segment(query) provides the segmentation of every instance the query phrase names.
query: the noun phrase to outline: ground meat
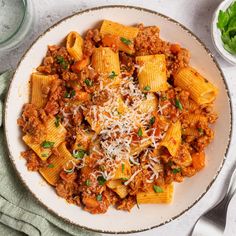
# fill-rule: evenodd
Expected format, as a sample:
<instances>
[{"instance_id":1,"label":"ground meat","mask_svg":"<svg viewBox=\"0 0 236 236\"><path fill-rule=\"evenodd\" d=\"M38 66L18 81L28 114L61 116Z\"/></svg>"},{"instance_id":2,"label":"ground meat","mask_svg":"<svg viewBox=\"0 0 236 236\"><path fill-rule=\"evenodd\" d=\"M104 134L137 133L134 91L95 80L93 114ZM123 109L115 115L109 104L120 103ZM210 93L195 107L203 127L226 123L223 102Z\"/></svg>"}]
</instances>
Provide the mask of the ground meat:
<instances>
[{"instance_id":1,"label":"ground meat","mask_svg":"<svg viewBox=\"0 0 236 236\"><path fill-rule=\"evenodd\" d=\"M51 84L50 89L48 93L48 99L46 104L44 108L46 114L56 115L59 111L59 100L61 99L63 91L63 87L61 86L63 85L61 81L57 79L58 80L53 80Z\"/></svg>"},{"instance_id":2,"label":"ground meat","mask_svg":"<svg viewBox=\"0 0 236 236\"><path fill-rule=\"evenodd\" d=\"M62 74L62 79L66 81L70 80L75 81L73 80L78 80L79 76L78 78L78 74L71 72L67 71L63 71Z\"/></svg>"},{"instance_id":3,"label":"ground meat","mask_svg":"<svg viewBox=\"0 0 236 236\"><path fill-rule=\"evenodd\" d=\"M65 47L63 47L52 45L54 46L49 46L48 49L46 57L44 58L42 63L37 69L39 72L47 74L60 74L64 72L69 70L71 65L74 63L74 59L70 56Z\"/></svg>"},{"instance_id":4,"label":"ground meat","mask_svg":"<svg viewBox=\"0 0 236 236\"><path fill-rule=\"evenodd\" d=\"M101 41L101 37L99 32L98 29L94 29L92 30L88 30L88 31L85 37L84 44L83 52L85 57L89 57L91 56L96 45Z\"/></svg>"},{"instance_id":5,"label":"ground meat","mask_svg":"<svg viewBox=\"0 0 236 236\"><path fill-rule=\"evenodd\" d=\"M59 182L56 186L56 190L58 195L70 201L72 198L73 200L73 196L78 196L79 194L78 188L78 184L74 182L67 182L63 180Z\"/></svg>"},{"instance_id":6,"label":"ground meat","mask_svg":"<svg viewBox=\"0 0 236 236\"><path fill-rule=\"evenodd\" d=\"M130 73L128 74L133 74L133 73L135 69L134 65L135 63L134 57L126 54L127 53L121 52L120 52L119 56L121 67L122 72L126 71Z\"/></svg>"},{"instance_id":7,"label":"ground meat","mask_svg":"<svg viewBox=\"0 0 236 236\"><path fill-rule=\"evenodd\" d=\"M145 27L142 26L144 25L140 25L139 28L139 32L136 38L135 39L135 54L139 56L140 55L151 55L155 54L162 53L167 43L161 40L159 36L159 32L160 32L159 28L155 26Z\"/></svg>"},{"instance_id":8,"label":"ground meat","mask_svg":"<svg viewBox=\"0 0 236 236\"><path fill-rule=\"evenodd\" d=\"M40 118L40 114L38 110L35 105L31 104L25 104L23 108L23 112L21 118L18 119L17 122L20 127L22 127L22 131L31 135L32 135L32 137L35 141L39 139L45 133L44 126L41 119Z\"/></svg>"},{"instance_id":9,"label":"ground meat","mask_svg":"<svg viewBox=\"0 0 236 236\"><path fill-rule=\"evenodd\" d=\"M93 214L101 214L106 212L110 204L110 202L107 195L103 193L104 194L96 194L98 195L83 193L82 196L82 201L84 205L84 210L85 210Z\"/></svg>"},{"instance_id":10,"label":"ground meat","mask_svg":"<svg viewBox=\"0 0 236 236\"><path fill-rule=\"evenodd\" d=\"M22 151L21 156L25 158L27 163L26 165L27 165L28 170L33 171L38 171L40 167L41 168L44 167L48 165L48 162L46 161L42 161L32 150L28 150L23 152Z\"/></svg>"},{"instance_id":11,"label":"ground meat","mask_svg":"<svg viewBox=\"0 0 236 236\"><path fill-rule=\"evenodd\" d=\"M121 200L117 203L116 208L119 210L130 211L136 203L136 198L133 196L129 196L126 198Z\"/></svg>"}]
</instances>

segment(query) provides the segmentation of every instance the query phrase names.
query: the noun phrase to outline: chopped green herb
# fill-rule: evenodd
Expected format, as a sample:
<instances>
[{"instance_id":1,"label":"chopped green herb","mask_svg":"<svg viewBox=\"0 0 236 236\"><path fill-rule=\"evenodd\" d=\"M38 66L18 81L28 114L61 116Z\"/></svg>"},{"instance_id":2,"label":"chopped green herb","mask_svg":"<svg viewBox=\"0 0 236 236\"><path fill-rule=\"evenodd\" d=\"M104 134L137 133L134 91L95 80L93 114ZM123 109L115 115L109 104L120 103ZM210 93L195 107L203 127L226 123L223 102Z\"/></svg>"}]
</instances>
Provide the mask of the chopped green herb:
<instances>
[{"instance_id":1,"label":"chopped green herb","mask_svg":"<svg viewBox=\"0 0 236 236\"><path fill-rule=\"evenodd\" d=\"M70 92L66 91L64 95L65 98L71 98L75 96L76 94L75 90L71 90Z\"/></svg>"},{"instance_id":2,"label":"chopped green herb","mask_svg":"<svg viewBox=\"0 0 236 236\"><path fill-rule=\"evenodd\" d=\"M161 96L161 101L164 101L168 99L166 98L168 97L164 96L162 98Z\"/></svg>"},{"instance_id":3,"label":"chopped green herb","mask_svg":"<svg viewBox=\"0 0 236 236\"><path fill-rule=\"evenodd\" d=\"M150 91L151 87L148 85L144 87L145 92L146 91Z\"/></svg>"},{"instance_id":4,"label":"chopped green herb","mask_svg":"<svg viewBox=\"0 0 236 236\"><path fill-rule=\"evenodd\" d=\"M87 179L85 182L86 187L87 186L91 186L91 182L90 179Z\"/></svg>"},{"instance_id":5,"label":"chopped green herb","mask_svg":"<svg viewBox=\"0 0 236 236\"><path fill-rule=\"evenodd\" d=\"M64 95L64 98L70 98L71 97L69 92L67 90Z\"/></svg>"},{"instance_id":6,"label":"chopped green herb","mask_svg":"<svg viewBox=\"0 0 236 236\"><path fill-rule=\"evenodd\" d=\"M77 159L82 159L86 153L86 151L82 149L77 150L73 151L73 155L72 153L73 157L75 157Z\"/></svg>"},{"instance_id":7,"label":"chopped green herb","mask_svg":"<svg viewBox=\"0 0 236 236\"><path fill-rule=\"evenodd\" d=\"M74 167L71 169L64 169L65 172L70 174L73 173L75 168Z\"/></svg>"},{"instance_id":8,"label":"chopped green herb","mask_svg":"<svg viewBox=\"0 0 236 236\"><path fill-rule=\"evenodd\" d=\"M129 179L127 178L121 178L122 181L127 181Z\"/></svg>"},{"instance_id":9,"label":"chopped green herb","mask_svg":"<svg viewBox=\"0 0 236 236\"><path fill-rule=\"evenodd\" d=\"M55 167L53 166L55 165L51 163L46 167L51 168Z\"/></svg>"},{"instance_id":10,"label":"chopped green herb","mask_svg":"<svg viewBox=\"0 0 236 236\"><path fill-rule=\"evenodd\" d=\"M71 97L74 97L76 95L76 91L74 90L72 90L70 94Z\"/></svg>"},{"instance_id":11,"label":"chopped green herb","mask_svg":"<svg viewBox=\"0 0 236 236\"><path fill-rule=\"evenodd\" d=\"M122 164L122 173L124 173L125 168L125 164L123 162Z\"/></svg>"},{"instance_id":12,"label":"chopped green herb","mask_svg":"<svg viewBox=\"0 0 236 236\"><path fill-rule=\"evenodd\" d=\"M105 170L105 166L104 165L100 165L99 168L102 172L103 171Z\"/></svg>"},{"instance_id":13,"label":"chopped green herb","mask_svg":"<svg viewBox=\"0 0 236 236\"><path fill-rule=\"evenodd\" d=\"M141 137L142 137L143 133L141 128L139 128L138 131L138 136Z\"/></svg>"},{"instance_id":14,"label":"chopped green herb","mask_svg":"<svg viewBox=\"0 0 236 236\"><path fill-rule=\"evenodd\" d=\"M98 176L97 180L99 184L100 185L104 185L106 181L106 179L102 176Z\"/></svg>"},{"instance_id":15,"label":"chopped green herb","mask_svg":"<svg viewBox=\"0 0 236 236\"><path fill-rule=\"evenodd\" d=\"M110 79L112 79L116 77L117 76L119 76L113 71L112 71L109 76Z\"/></svg>"},{"instance_id":16,"label":"chopped green herb","mask_svg":"<svg viewBox=\"0 0 236 236\"><path fill-rule=\"evenodd\" d=\"M133 44L132 43L132 41L123 37L120 37L121 42L122 42L127 45Z\"/></svg>"},{"instance_id":17,"label":"chopped green herb","mask_svg":"<svg viewBox=\"0 0 236 236\"><path fill-rule=\"evenodd\" d=\"M88 79L84 79L86 80L84 81L87 86L90 87L93 85L93 81Z\"/></svg>"},{"instance_id":18,"label":"chopped green herb","mask_svg":"<svg viewBox=\"0 0 236 236\"><path fill-rule=\"evenodd\" d=\"M154 184L153 189L156 193L160 193L164 191L163 190L160 186L155 185Z\"/></svg>"},{"instance_id":19,"label":"chopped green herb","mask_svg":"<svg viewBox=\"0 0 236 236\"><path fill-rule=\"evenodd\" d=\"M202 128L198 128L198 131L201 136L202 134L203 136L204 132Z\"/></svg>"},{"instance_id":20,"label":"chopped green herb","mask_svg":"<svg viewBox=\"0 0 236 236\"><path fill-rule=\"evenodd\" d=\"M150 124L153 125L155 123L155 119L157 119L153 116L150 120Z\"/></svg>"},{"instance_id":21,"label":"chopped green herb","mask_svg":"<svg viewBox=\"0 0 236 236\"><path fill-rule=\"evenodd\" d=\"M176 168L171 171L175 174L176 174L182 171L181 170L180 168Z\"/></svg>"},{"instance_id":22,"label":"chopped green herb","mask_svg":"<svg viewBox=\"0 0 236 236\"><path fill-rule=\"evenodd\" d=\"M47 141L46 140L42 142L41 145L43 148L52 148L54 146L55 142Z\"/></svg>"},{"instance_id":23,"label":"chopped green herb","mask_svg":"<svg viewBox=\"0 0 236 236\"><path fill-rule=\"evenodd\" d=\"M102 195L100 194L98 194L96 198L98 202L99 201L102 201Z\"/></svg>"},{"instance_id":24,"label":"chopped green herb","mask_svg":"<svg viewBox=\"0 0 236 236\"><path fill-rule=\"evenodd\" d=\"M183 107L181 103L177 98L175 101L175 105L178 109L183 110Z\"/></svg>"},{"instance_id":25,"label":"chopped green herb","mask_svg":"<svg viewBox=\"0 0 236 236\"><path fill-rule=\"evenodd\" d=\"M232 54L236 54L236 3L235 1L224 11L220 10L218 17L217 27L220 29L221 33L221 37L225 49Z\"/></svg>"},{"instance_id":26,"label":"chopped green herb","mask_svg":"<svg viewBox=\"0 0 236 236\"><path fill-rule=\"evenodd\" d=\"M41 157L48 157L50 155L48 153L45 153L41 154Z\"/></svg>"},{"instance_id":27,"label":"chopped green herb","mask_svg":"<svg viewBox=\"0 0 236 236\"><path fill-rule=\"evenodd\" d=\"M56 59L57 63L59 63L59 64L63 62L64 61L64 57L60 56L57 56Z\"/></svg>"},{"instance_id":28,"label":"chopped green herb","mask_svg":"<svg viewBox=\"0 0 236 236\"><path fill-rule=\"evenodd\" d=\"M65 58L61 56L57 56L56 59L57 63L61 65L60 66L64 69L68 69L68 67L69 63L64 59Z\"/></svg>"},{"instance_id":29,"label":"chopped green herb","mask_svg":"<svg viewBox=\"0 0 236 236\"><path fill-rule=\"evenodd\" d=\"M59 127L60 121L61 119L59 115L56 115L54 124L55 124L56 127Z\"/></svg>"}]
</instances>

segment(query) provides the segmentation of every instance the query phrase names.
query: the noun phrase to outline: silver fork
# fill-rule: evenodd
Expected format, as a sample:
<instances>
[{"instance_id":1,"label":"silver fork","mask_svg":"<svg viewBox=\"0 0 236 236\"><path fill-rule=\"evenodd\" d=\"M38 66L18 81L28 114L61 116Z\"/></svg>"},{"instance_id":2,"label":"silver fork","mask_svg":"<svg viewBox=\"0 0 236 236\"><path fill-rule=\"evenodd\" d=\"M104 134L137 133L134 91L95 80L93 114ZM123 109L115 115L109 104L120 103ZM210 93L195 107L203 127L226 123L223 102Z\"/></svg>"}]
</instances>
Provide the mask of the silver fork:
<instances>
[{"instance_id":1,"label":"silver fork","mask_svg":"<svg viewBox=\"0 0 236 236\"><path fill-rule=\"evenodd\" d=\"M209 210L202 215L198 220L195 225L192 232L192 236L206 236L211 235L218 236L223 235L225 229L227 212L227 208L230 201L236 191L236 168L232 169L232 174L229 180L228 184L228 188L223 199Z\"/></svg>"}]
</instances>

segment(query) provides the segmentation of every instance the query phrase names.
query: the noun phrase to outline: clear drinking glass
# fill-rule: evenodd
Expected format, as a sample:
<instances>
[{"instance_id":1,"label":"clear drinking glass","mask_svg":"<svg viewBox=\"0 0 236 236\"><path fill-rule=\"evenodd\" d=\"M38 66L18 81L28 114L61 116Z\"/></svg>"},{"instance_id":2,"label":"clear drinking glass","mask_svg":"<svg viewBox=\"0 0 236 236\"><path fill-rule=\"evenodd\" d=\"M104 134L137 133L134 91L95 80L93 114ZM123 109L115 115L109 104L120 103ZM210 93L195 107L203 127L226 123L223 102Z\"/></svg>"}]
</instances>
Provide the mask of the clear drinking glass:
<instances>
[{"instance_id":1,"label":"clear drinking glass","mask_svg":"<svg viewBox=\"0 0 236 236\"><path fill-rule=\"evenodd\" d=\"M33 0L0 0L0 52L4 50L9 50L14 48L20 45L20 44L33 26L34 20L33 16L34 16Z\"/></svg>"}]
</instances>

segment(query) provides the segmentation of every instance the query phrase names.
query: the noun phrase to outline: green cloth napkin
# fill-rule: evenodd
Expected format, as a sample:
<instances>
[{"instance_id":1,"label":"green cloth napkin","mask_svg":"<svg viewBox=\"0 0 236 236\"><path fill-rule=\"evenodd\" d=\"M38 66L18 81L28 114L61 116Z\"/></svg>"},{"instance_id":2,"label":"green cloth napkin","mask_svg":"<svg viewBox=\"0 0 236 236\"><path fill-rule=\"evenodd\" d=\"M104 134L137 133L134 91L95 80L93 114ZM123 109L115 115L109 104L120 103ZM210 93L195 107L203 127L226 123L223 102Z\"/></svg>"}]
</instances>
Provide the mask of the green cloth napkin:
<instances>
[{"instance_id":1,"label":"green cloth napkin","mask_svg":"<svg viewBox=\"0 0 236 236\"><path fill-rule=\"evenodd\" d=\"M100 235L95 233L86 231L80 228L66 222L54 215L48 212L43 206L39 204L21 182L16 174L8 155L4 134L4 129L1 125L0 132L0 207L0 235L8 235L13 236L17 235L44 236L59 236L70 235L93 236ZM3 100L9 83L13 73L9 71L0 75L0 126L2 122Z\"/></svg>"}]
</instances>

